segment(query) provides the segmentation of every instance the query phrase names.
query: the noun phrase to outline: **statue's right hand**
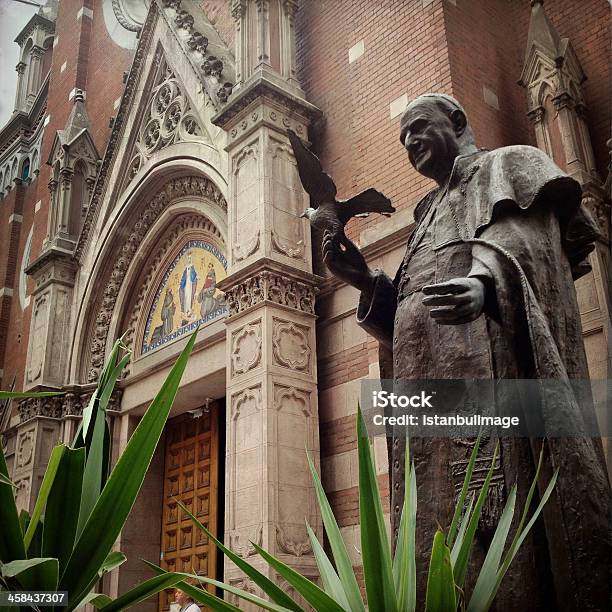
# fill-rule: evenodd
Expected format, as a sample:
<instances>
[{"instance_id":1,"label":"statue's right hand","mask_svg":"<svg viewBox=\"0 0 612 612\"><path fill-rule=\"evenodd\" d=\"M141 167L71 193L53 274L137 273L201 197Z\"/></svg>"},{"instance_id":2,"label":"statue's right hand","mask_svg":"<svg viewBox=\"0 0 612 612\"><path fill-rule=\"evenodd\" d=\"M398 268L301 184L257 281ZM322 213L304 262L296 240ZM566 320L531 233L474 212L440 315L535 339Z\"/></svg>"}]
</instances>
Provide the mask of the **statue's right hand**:
<instances>
[{"instance_id":1,"label":"statue's right hand","mask_svg":"<svg viewBox=\"0 0 612 612\"><path fill-rule=\"evenodd\" d=\"M322 245L323 261L334 275L347 283L368 294L372 293L375 277L369 268L362 254L352 241L348 239L342 230L337 231L325 230Z\"/></svg>"}]
</instances>

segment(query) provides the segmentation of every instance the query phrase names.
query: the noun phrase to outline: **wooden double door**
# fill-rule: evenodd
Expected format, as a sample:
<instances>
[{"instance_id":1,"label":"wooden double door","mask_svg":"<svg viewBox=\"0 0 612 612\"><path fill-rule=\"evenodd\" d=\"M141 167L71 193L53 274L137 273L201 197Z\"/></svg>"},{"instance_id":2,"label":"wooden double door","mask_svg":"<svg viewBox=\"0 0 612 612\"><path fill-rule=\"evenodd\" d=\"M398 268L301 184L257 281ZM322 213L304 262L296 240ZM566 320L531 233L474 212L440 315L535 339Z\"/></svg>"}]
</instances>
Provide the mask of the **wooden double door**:
<instances>
[{"instance_id":1,"label":"wooden double door","mask_svg":"<svg viewBox=\"0 0 612 612\"><path fill-rule=\"evenodd\" d=\"M183 503L216 537L219 531L219 419L221 406L215 402L198 417L194 418L191 414L182 415L169 421L166 430L161 551L161 564L164 569L217 578L217 549L213 542L197 527L180 507L176 501ZM160 594L160 610L168 610L173 600L170 591Z\"/></svg>"}]
</instances>

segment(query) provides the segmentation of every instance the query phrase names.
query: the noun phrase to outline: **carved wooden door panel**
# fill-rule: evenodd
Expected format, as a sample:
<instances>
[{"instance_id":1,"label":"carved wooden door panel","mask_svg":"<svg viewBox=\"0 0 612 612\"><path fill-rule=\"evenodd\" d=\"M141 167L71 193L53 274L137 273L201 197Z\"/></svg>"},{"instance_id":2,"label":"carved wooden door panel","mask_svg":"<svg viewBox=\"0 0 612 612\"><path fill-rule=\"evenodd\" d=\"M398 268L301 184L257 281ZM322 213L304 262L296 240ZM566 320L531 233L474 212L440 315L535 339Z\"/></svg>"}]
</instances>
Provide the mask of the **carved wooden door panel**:
<instances>
[{"instance_id":1,"label":"carved wooden door panel","mask_svg":"<svg viewBox=\"0 0 612 612\"><path fill-rule=\"evenodd\" d=\"M185 414L169 421L166 430L162 532L161 566L170 571L181 571L216 578L216 546L193 523L177 504L177 500L181 501L213 534L217 535L218 512L218 408L215 404L208 412L204 412L198 419ZM160 593L160 610L168 610L173 599L171 593Z\"/></svg>"}]
</instances>

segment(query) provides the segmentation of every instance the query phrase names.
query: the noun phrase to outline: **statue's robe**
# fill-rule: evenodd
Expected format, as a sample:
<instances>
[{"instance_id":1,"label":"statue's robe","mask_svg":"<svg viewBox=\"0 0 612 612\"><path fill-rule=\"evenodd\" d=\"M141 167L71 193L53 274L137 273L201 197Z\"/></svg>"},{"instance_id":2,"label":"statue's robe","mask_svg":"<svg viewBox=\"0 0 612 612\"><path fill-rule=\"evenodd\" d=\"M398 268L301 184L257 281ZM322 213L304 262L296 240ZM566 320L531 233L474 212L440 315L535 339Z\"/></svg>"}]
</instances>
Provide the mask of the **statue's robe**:
<instances>
[{"instance_id":1,"label":"statue's robe","mask_svg":"<svg viewBox=\"0 0 612 612\"><path fill-rule=\"evenodd\" d=\"M555 379L560 382L556 392L541 395L540 417L550 429L559 421L573 424L576 432L584 431L584 411L563 381L589 378L573 279L585 272L584 262L597 236L597 228L581 203L580 185L561 171L542 151L529 146L511 146L457 158L446 190L434 189L418 204L415 213L416 226L394 281L378 270L373 296L361 295L357 315L358 323L381 342L381 353L392 354L391 368L381 359L382 376L396 379ZM504 581L496 603L496 610L607 610L609 605L609 579L608 508L610 493L600 440L584 437L546 439L540 491L559 467L559 481L540 521L536 523ZM417 549L419 590L423 596L432 539L438 524L448 528L474 440L422 438L411 441L418 485ZM536 465L542 440L506 437L501 444L501 461L494 473L492 490L481 522L467 581L469 592L512 484L518 483L516 516L520 514ZM433 320L423 302L422 286L471 275L483 280L486 290L485 311L475 322L458 325L440 325ZM404 440L396 437L390 445L391 525L396 535L404 494ZM490 440L481 451L479 482L490 463L494 441Z\"/></svg>"}]
</instances>

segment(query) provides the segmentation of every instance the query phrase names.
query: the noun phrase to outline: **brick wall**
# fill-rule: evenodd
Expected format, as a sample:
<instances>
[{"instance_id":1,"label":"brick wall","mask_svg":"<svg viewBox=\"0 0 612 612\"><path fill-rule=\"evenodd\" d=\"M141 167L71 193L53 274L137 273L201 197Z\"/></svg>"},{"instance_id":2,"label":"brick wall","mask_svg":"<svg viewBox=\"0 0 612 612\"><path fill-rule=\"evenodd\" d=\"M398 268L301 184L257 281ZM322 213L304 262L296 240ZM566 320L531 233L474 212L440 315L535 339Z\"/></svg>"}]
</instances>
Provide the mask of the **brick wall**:
<instances>
[{"instance_id":1,"label":"brick wall","mask_svg":"<svg viewBox=\"0 0 612 612\"><path fill-rule=\"evenodd\" d=\"M535 144L535 135L528 120L525 90L517 84L523 65L530 13L530 3L516 0L319 0L301 3L296 22L299 78L308 98L324 112L324 121L311 130L312 147L336 182L340 199L349 197L371 186L381 189L399 210L408 213L433 183L414 172L398 139L399 116L391 117L390 104L405 94L407 100L427 91L450 92L463 103L472 122L478 146L490 148L519 143ZM350 549L353 543L359 546L357 519L355 414L361 378L376 375L378 358L375 343L354 330L357 291L344 287L317 299L319 319L317 333L321 448L324 483ZM596 157L603 177L608 160L605 142L610 136L610 11L605 0L577 3L570 0L548 0L544 8L562 36L569 36L589 78L584 87ZM383 231L393 223L377 215L367 220L353 220L346 231L357 242L365 239L364 230ZM371 265L382 265L388 273L394 273L398 252L378 255ZM385 449L379 451L382 483L385 477Z\"/></svg>"}]
</instances>

